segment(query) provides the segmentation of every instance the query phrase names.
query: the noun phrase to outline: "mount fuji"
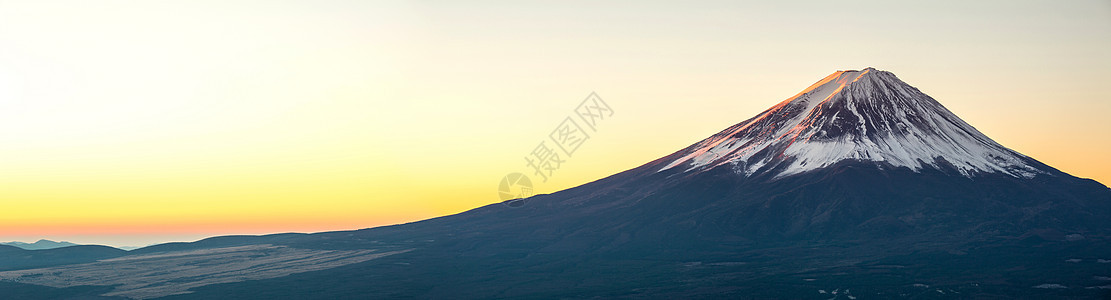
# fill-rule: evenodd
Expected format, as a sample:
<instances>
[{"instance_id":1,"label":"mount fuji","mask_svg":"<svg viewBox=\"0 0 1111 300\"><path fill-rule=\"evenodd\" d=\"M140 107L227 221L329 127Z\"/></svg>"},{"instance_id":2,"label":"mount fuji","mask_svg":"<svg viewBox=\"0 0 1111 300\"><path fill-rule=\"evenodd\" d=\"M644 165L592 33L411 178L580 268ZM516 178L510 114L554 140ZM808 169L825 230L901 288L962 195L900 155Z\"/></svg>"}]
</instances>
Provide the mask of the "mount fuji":
<instances>
[{"instance_id":1,"label":"mount fuji","mask_svg":"<svg viewBox=\"0 0 1111 300\"><path fill-rule=\"evenodd\" d=\"M530 297L559 298L619 297L624 298L811 298L1088 297L1108 294L1111 284L1111 189L1093 180L1074 177L996 143L924 93L889 72L868 68L856 71L838 71L759 114L681 150L632 169L570 189L528 198L522 207L494 204L458 214L414 223L349 232L320 234L297 244L344 249L371 242L407 241L414 250L334 272L327 271L265 281L267 286L297 295L297 282L333 282L330 287L356 294L427 297L508 298ZM258 283L197 289L197 295L250 295ZM358 285L334 279L340 274L360 279Z\"/></svg>"},{"instance_id":2,"label":"mount fuji","mask_svg":"<svg viewBox=\"0 0 1111 300\"><path fill-rule=\"evenodd\" d=\"M142 293L119 290L144 278L121 279L122 284L95 281L97 277L74 273L57 283L50 280L78 268L9 274L25 283L52 286L114 286L112 294L172 299L499 298L754 298L758 299L957 298L1088 298L1111 295L1111 190L1096 181L1074 177L996 143L922 92L887 72L869 68L857 71L838 71L761 113L690 146L630 170L563 191L529 197L520 208L496 203L458 214L405 224L342 232L213 238L192 243L158 245L131 251L149 264L180 250L213 253L254 251L291 252L301 256L345 254L352 263L283 276L245 281L224 278L200 285L194 277L159 279L158 289L173 290L173 295L145 289ZM112 261L138 261L125 257L83 268L125 270ZM195 275L204 263L181 262ZM364 260L366 253L390 254ZM222 269L218 274L239 274Z\"/></svg>"}]
</instances>

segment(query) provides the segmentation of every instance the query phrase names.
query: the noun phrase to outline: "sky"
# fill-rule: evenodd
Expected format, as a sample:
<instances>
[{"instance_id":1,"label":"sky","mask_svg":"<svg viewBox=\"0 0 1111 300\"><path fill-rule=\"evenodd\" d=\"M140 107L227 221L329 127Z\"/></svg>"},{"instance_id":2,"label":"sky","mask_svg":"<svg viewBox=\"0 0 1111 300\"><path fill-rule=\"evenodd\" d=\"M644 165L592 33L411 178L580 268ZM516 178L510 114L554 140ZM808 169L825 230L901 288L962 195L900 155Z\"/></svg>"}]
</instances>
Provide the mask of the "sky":
<instances>
[{"instance_id":1,"label":"sky","mask_svg":"<svg viewBox=\"0 0 1111 300\"><path fill-rule=\"evenodd\" d=\"M498 202L498 183L507 173L530 172L524 159L593 91L614 111L547 181L533 177L536 192L549 193L596 180L664 156L751 117L835 71L871 67L895 73L1001 144L1076 176L1111 184L1111 88L1111 1L929 1L925 4L889 1L681 1L160 1L0 1L0 241L47 239L122 246L193 240L215 235L346 230L409 222L455 213Z\"/></svg>"}]
</instances>

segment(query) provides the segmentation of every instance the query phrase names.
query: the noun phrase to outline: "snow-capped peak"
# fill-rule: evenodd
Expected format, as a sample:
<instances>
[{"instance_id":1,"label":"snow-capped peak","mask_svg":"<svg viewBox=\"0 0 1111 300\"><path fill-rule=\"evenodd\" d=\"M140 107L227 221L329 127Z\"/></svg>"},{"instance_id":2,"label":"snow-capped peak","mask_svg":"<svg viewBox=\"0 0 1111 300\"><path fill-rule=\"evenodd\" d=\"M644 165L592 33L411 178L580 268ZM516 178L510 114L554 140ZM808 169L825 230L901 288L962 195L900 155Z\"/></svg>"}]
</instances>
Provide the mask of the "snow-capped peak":
<instances>
[{"instance_id":1,"label":"snow-capped peak","mask_svg":"<svg viewBox=\"0 0 1111 300\"><path fill-rule=\"evenodd\" d=\"M1031 177L1044 172L1030 165L1029 158L995 142L959 118L929 96L900 80L892 73L871 68L860 70L838 71L824 78L798 94L768 109L755 117L730 127L677 153L678 157L661 169L681 168L685 171L708 169L725 165L732 166L737 172L749 175L765 172L776 172L776 178L826 167L844 160L870 161L918 171L925 167L942 168L946 165L969 177L982 173L1002 173L1017 177Z\"/></svg>"}]
</instances>

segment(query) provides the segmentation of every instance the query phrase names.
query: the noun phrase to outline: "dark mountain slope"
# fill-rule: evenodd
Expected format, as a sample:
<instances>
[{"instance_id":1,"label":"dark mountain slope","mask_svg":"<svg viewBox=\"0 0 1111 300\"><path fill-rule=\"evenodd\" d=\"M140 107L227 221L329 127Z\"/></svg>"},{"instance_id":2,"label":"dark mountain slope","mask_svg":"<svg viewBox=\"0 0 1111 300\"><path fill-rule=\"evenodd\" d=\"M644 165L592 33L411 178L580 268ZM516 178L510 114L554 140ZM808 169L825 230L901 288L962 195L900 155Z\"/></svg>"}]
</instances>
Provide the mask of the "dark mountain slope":
<instances>
[{"instance_id":1,"label":"dark mountain slope","mask_svg":"<svg viewBox=\"0 0 1111 300\"><path fill-rule=\"evenodd\" d=\"M1096 182L1063 176L1042 176L1029 180L1002 175L973 177L949 176L941 171L914 172L907 169L884 169L847 162L830 168L775 180L735 177L730 172L706 172L691 175L639 172L652 164L566 191L534 197L521 209L496 204L456 215L416 223L350 232L314 234L292 244L299 247L354 248L404 242L420 247L412 252L336 269L261 281L209 286L178 298L200 298L223 294L245 297L262 290L281 295L351 295L484 298L491 297L680 297L719 296L812 297L820 289L851 288L858 296L922 292L919 283L983 296L1070 295L1088 296L1101 295L1097 278L1111 272L1111 265L1098 263L1098 259L1111 259L1108 217L1111 192ZM1075 289L1032 289L1046 283L1071 284ZM619 186L644 186L635 190ZM1079 257L1083 263L1066 262Z\"/></svg>"}]
</instances>

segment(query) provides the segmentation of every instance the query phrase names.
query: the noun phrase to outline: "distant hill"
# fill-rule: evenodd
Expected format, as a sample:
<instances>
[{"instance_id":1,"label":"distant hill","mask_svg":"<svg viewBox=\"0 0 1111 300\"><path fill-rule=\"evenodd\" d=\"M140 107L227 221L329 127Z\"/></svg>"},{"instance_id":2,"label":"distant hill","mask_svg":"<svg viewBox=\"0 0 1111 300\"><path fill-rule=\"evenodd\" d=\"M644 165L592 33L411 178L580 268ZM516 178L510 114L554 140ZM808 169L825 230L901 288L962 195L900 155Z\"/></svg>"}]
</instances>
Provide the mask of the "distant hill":
<instances>
[{"instance_id":1,"label":"distant hill","mask_svg":"<svg viewBox=\"0 0 1111 300\"><path fill-rule=\"evenodd\" d=\"M33 243L27 243L15 241L11 242L4 242L0 243L0 245L6 245L13 246L27 250L40 250L67 247L73 246L77 246L79 244L76 244L64 241L58 242L53 241L44 239L38 241Z\"/></svg>"},{"instance_id":2,"label":"distant hill","mask_svg":"<svg viewBox=\"0 0 1111 300\"><path fill-rule=\"evenodd\" d=\"M0 271L25 269L93 262L98 260L118 257L126 255L127 251L105 246L93 245L82 245L60 248L36 250L25 250L14 246L0 245Z\"/></svg>"}]
</instances>

